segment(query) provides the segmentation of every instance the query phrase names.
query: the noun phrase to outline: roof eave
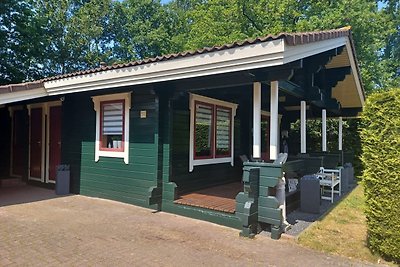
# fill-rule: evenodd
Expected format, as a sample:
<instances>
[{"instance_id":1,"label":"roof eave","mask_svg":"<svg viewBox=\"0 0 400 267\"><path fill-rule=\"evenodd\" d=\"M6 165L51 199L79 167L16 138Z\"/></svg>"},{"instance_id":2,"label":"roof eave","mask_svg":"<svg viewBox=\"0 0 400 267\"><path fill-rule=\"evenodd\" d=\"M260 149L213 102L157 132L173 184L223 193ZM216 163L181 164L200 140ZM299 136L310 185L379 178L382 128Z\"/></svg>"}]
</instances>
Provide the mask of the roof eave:
<instances>
[{"instance_id":1,"label":"roof eave","mask_svg":"<svg viewBox=\"0 0 400 267\"><path fill-rule=\"evenodd\" d=\"M144 84L212 75L252 69L283 65L284 39L278 39L270 41L244 46L234 47L229 49L200 54L189 57L178 58L172 61L162 61L128 67L123 69L113 69L105 71L43 82L49 95L54 95L86 91Z\"/></svg>"},{"instance_id":2,"label":"roof eave","mask_svg":"<svg viewBox=\"0 0 400 267\"><path fill-rule=\"evenodd\" d=\"M38 98L48 96L47 92L44 86L43 85L34 89L16 91L12 91L8 93L1 94L0 101L0 105L5 104L17 102L27 100Z\"/></svg>"}]
</instances>

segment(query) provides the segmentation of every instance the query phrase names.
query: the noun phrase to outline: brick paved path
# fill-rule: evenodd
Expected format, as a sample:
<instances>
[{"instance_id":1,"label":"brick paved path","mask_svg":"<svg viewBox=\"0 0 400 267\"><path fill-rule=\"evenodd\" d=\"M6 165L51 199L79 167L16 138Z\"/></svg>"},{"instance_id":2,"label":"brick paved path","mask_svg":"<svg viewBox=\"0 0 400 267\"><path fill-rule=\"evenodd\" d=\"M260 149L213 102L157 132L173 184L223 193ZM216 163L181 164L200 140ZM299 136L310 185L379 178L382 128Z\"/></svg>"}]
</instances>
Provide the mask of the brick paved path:
<instances>
[{"instance_id":1,"label":"brick paved path","mask_svg":"<svg viewBox=\"0 0 400 267\"><path fill-rule=\"evenodd\" d=\"M238 237L238 231L213 224L161 212L155 213L150 210L116 202L75 195L56 198L51 190L25 186L13 191L12 189L0 189L0 266L53 266L57 265L78 266L351 266L364 266L364 264L302 248L285 240L275 241L261 234L253 240ZM25 202L25 204L11 204Z\"/></svg>"}]
</instances>

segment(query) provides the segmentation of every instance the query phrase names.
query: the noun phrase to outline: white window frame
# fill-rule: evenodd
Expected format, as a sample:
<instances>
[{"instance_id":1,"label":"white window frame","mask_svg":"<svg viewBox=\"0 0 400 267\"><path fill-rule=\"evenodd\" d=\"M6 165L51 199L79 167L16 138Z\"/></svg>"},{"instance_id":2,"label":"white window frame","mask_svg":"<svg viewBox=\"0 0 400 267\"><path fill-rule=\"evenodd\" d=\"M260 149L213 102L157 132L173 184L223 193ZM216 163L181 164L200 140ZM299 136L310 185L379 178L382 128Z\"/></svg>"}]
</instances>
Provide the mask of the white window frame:
<instances>
[{"instance_id":1,"label":"white window frame","mask_svg":"<svg viewBox=\"0 0 400 267\"><path fill-rule=\"evenodd\" d=\"M220 100L199 95L195 94L189 93L189 98L190 120L190 131L189 154L189 172L193 172L194 166L205 165L223 163L231 163L231 166L234 166L234 119L238 105L238 104L233 103ZM230 156L226 157L222 157L207 159L194 159L194 148L195 108L195 102L201 102L230 109L231 109L231 145L231 152Z\"/></svg>"},{"instance_id":2,"label":"white window frame","mask_svg":"<svg viewBox=\"0 0 400 267\"><path fill-rule=\"evenodd\" d=\"M131 106L131 92L126 92L128 93L123 93L107 95L93 96L92 100L94 104L94 109L96 112L96 130L95 153L95 161L98 162L101 156L102 157L123 158L125 163L125 164L129 164L129 120L130 122L129 114ZM124 133L124 151L108 151L100 150L100 134L101 128L100 130L101 110L101 102L110 101L114 101L117 100L122 100L125 102L124 119L124 126L125 124Z\"/></svg>"}]
</instances>

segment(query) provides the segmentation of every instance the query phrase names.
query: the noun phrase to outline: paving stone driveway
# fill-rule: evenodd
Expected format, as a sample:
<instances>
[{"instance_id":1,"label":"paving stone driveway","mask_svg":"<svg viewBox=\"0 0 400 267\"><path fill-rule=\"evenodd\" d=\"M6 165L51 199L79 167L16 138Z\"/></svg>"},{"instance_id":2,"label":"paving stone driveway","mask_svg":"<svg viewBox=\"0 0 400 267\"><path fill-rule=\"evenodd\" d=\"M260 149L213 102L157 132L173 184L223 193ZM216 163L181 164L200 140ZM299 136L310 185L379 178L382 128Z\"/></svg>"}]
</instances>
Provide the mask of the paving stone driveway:
<instances>
[{"instance_id":1,"label":"paving stone driveway","mask_svg":"<svg viewBox=\"0 0 400 267\"><path fill-rule=\"evenodd\" d=\"M302 248L286 240L275 241L261 234L253 240L238 237L238 230L161 212L155 213L150 210L122 203L76 195L57 198L51 190L27 186L17 188L0 189L0 266L53 266L57 265L78 266L366 266L367 264L352 261Z\"/></svg>"}]
</instances>

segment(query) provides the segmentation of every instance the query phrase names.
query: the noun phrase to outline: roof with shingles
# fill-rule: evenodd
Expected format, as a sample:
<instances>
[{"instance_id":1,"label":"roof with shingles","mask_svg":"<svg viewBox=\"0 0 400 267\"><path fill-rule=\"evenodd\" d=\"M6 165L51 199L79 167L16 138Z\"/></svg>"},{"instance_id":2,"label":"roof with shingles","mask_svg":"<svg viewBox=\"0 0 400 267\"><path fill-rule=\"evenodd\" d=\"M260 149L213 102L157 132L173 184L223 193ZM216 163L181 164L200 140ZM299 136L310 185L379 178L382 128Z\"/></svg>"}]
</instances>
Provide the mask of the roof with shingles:
<instances>
[{"instance_id":1,"label":"roof with shingles","mask_svg":"<svg viewBox=\"0 0 400 267\"><path fill-rule=\"evenodd\" d=\"M343 28L321 31L293 33L282 33L275 35L269 35L252 39L248 39L218 46L206 47L201 49L170 54L119 64L106 65L95 68L44 78L40 80L17 84L12 84L0 86L0 93L7 93L25 90L37 89L43 87L44 82L94 73L105 71L125 68L140 65L170 60L218 51L266 42L280 39L284 39L286 44L290 46L294 46L347 36L351 38L351 27L343 27Z\"/></svg>"}]
</instances>

